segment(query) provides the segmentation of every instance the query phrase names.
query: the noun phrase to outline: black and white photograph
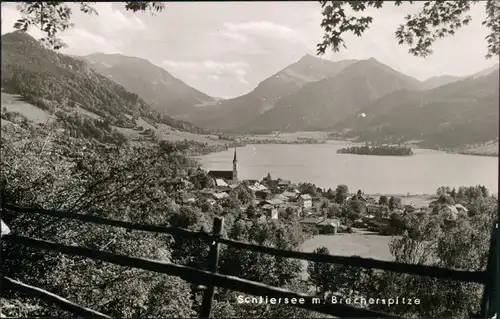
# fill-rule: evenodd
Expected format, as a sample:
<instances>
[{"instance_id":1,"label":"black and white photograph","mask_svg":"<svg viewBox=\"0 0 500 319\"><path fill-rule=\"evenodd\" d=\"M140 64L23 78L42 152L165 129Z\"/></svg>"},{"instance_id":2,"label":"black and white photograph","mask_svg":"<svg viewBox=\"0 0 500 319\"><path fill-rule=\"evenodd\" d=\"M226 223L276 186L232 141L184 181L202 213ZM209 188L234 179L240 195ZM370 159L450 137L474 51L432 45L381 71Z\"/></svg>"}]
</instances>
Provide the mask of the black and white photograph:
<instances>
[{"instance_id":1,"label":"black and white photograph","mask_svg":"<svg viewBox=\"0 0 500 319\"><path fill-rule=\"evenodd\" d=\"M327 1L1 2L0 287L0 318L392 318L496 318L500 304L500 240L498 228L500 0L406 1Z\"/></svg>"}]
</instances>

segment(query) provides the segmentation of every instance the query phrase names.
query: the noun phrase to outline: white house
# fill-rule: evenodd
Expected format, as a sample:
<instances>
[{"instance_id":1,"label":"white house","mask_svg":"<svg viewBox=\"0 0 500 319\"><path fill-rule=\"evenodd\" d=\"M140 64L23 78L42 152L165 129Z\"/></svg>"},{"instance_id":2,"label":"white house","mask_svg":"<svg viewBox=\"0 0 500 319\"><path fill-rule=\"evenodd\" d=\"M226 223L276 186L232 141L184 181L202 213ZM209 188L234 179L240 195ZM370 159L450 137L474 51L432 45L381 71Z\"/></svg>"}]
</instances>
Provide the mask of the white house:
<instances>
[{"instance_id":1,"label":"white house","mask_svg":"<svg viewBox=\"0 0 500 319\"><path fill-rule=\"evenodd\" d=\"M298 199L299 199L299 203L301 204L302 208L311 208L312 206L312 197L308 194L303 194L301 195L300 195Z\"/></svg>"}]
</instances>

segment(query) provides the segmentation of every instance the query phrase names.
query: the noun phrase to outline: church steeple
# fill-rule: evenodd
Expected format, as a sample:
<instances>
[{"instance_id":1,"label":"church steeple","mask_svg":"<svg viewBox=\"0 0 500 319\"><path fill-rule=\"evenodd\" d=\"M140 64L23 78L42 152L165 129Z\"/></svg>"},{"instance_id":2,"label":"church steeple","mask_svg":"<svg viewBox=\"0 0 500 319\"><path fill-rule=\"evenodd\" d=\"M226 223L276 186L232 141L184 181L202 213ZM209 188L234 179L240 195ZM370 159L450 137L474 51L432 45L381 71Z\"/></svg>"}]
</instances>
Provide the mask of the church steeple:
<instances>
[{"instance_id":1,"label":"church steeple","mask_svg":"<svg viewBox=\"0 0 500 319\"><path fill-rule=\"evenodd\" d=\"M238 178L237 165L238 161L237 158L236 147L234 151L233 164L233 178L232 180L233 184L237 184L238 182Z\"/></svg>"}]
</instances>

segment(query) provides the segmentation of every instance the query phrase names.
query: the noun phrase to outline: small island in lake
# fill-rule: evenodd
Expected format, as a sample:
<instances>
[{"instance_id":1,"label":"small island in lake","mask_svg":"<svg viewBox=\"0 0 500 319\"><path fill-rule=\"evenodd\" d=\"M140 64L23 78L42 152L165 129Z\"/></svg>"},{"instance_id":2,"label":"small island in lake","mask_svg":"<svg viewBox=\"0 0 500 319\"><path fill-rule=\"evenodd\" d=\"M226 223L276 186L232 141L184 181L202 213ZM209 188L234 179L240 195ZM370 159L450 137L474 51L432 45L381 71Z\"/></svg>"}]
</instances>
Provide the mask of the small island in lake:
<instances>
[{"instance_id":1,"label":"small island in lake","mask_svg":"<svg viewBox=\"0 0 500 319\"><path fill-rule=\"evenodd\" d=\"M349 147L343 148L338 150L337 153L344 154L370 155L389 156L409 156L413 155L412 148L405 146L388 146L390 145L372 146L367 145L363 146L359 146Z\"/></svg>"}]
</instances>

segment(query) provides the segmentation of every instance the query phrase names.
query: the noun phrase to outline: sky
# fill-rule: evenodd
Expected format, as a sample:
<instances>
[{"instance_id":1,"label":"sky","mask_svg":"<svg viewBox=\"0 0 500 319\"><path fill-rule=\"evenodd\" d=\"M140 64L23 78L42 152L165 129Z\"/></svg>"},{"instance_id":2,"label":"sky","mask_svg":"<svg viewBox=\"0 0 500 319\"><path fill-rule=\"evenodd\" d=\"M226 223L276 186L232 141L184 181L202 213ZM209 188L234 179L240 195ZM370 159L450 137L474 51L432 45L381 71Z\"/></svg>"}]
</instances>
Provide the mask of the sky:
<instances>
[{"instance_id":1,"label":"sky","mask_svg":"<svg viewBox=\"0 0 500 319\"><path fill-rule=\"evenodd\" d=\"M63 32L60 36L68 46L61 52L76 55L85 55L98 52L105 53L116 53L143 58L163 68L189 85L214 97L229 98L248 93L266 78L298 60L306 54L316 55L316 44L322 41L321 8L317 1L303 2L188 2L167 3L164 11L158 14L125 12L124 3L98 3L94 5L99 15L88 15L79 11L77 4L69 4L73 11L72 20L74 27ZM485 60L486 44L484 39L489 30L480 24L485 19L484 2L476 4L471 10L472 22L451 37L439 40L433 45L434 54L426 59L411 56L408 52L408 47L398 45L394 35L398 25L404 22L404 16L418 11L422 3L407 4L397 7L389 3L380 10L371 9L365 12L373 17L373 22L369 30L361 37L350 35L345 36L347 48L335 53L329 52L321 57L335 61L346 59L366 59L372 57L396 70L421 80L444 74L462 76L471 74L494 65L499 59ZM2 34L13 31L13 24L20 16L15 3L2 3ZM39 30L33 29L28 32L36 38L41 37Z\"/></svg>"}]
</instances>

